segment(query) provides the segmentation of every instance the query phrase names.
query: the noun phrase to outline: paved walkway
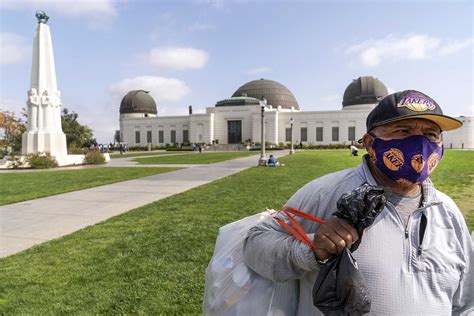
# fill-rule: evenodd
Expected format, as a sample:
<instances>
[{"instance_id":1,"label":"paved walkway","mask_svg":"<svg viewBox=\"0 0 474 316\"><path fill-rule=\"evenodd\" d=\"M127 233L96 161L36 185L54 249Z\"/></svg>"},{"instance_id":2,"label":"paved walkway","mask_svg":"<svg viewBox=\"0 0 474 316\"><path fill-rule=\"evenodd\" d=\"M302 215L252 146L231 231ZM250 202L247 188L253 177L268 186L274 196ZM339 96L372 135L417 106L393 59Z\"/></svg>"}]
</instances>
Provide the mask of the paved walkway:
<instances>
[{"instance_id":1,"label":"paved walkway","mask_svg":"<svg viewBox=\"0 0 474 316\"><path fill-rule=\"evenodd\" d=\"M32 200L21 202L0 207L0 257L8 256L40 243L65 235L123 213L133 209L233 174L258 164L258 153L257 155L206 165L182 165L190 168L128 181ZM109 166L131 166L136 164L129 162L124 159L113 159Z\"/></svg>"}]
</instances>

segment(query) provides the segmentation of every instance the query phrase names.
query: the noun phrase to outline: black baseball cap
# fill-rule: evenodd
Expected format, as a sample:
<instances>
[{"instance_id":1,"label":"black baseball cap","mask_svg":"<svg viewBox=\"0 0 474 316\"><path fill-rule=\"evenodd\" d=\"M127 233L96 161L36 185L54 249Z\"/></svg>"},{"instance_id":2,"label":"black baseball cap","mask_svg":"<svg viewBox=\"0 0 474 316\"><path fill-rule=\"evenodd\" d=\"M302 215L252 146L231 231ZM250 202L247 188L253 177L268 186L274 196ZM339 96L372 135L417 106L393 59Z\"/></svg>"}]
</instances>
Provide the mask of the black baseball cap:
<instances>
[{"instance_id":1,"label":"black baseball cap","mask_svg":"<svg viewBox=\"0 0 474 316\"><path fill-rule=\"evenodd\" d=\"M388 95L380 101L377 105L369 114L366 121L367 132L378 126L392 122L407 119L419 118L429 120L435 123L440 127L442 131L447 131L456 129L464 125L461 121L443 114L441 107L432 98L421 92L414 90L406 90Z\"/></svg>"}]
</instances>

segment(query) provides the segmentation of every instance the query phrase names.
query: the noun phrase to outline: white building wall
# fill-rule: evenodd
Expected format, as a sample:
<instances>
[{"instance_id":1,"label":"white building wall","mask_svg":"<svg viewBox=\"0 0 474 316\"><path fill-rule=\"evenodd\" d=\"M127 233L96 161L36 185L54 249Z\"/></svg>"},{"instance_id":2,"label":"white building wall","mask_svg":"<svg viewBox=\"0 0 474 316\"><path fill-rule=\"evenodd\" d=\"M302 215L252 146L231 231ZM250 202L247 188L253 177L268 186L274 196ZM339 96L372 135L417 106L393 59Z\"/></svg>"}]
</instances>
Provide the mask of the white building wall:
<instances>
[{"instance_id":1,"label":"white building wall","mask_svg":"<svg viewBox=\"0 0 474 316\"><path fill-rule=\"evenodd\" d=\"M474 149L474 116L462 116L460 117L455 117L459 120L463 122L463 126L461 128L451 131L443 132L443 143L445 148L462 149Z\"/></svg>"},{"instance_id":2,"label":"white building wall","mask_svg":"<svg viewBox=\"0 0 474 316\"><path fill-rule=\"evenodd\" d=\"M154 117L146 117L142 114L129 114L121 115L120 122L120 129L123 136L123 141L130 146L146 145L147 130L152 130L152 145L158 145L171 144L171 130L176 130L176 142L183 143L183 129L189 130L189 141L197 143L210 143L217 139L221 145L228 142L227 125L227 120L242 120L242 141L249 140L260 143L261 139L261 115L260 106L216 107L208 107L205 114L194 114L186 116ZM301 127L307 127L307 141L302 143L306 145L320 145L345 143L350 144L348 137L348 126L355 126L355 141L361 138L366 131L366 117L374 105L347 106L341 111L299 111L275 108L267 108L265 112L266 141L273 144L286 143L285 127L290 127L290 118L294 118L293 135L293 140L295 144L301 140ZM446 148L474 148L474 117L457 117L465 124L461 129L443 133L443 140ZM332 130L333 126L339 126L339 141L332 141ZM316 129L319 125L323 127L323 141L316 141ZM141 143L135 144L135 130L140 130ZM159 144L159 130L164 130L164 142Z\"/></svg>"},{"instance_id":3,"label":"white building wall","mask_svg":"<svg viewBox=\"0 0 474 316\"><path fill-rule=\"evenodd\" d=\"M207 114L192 114L189 119L190 125L190 143L208 143L212 142L213 134L212 132L213 128L213 120L214 114L211 113Z\"/></svg>"}]
</instances>

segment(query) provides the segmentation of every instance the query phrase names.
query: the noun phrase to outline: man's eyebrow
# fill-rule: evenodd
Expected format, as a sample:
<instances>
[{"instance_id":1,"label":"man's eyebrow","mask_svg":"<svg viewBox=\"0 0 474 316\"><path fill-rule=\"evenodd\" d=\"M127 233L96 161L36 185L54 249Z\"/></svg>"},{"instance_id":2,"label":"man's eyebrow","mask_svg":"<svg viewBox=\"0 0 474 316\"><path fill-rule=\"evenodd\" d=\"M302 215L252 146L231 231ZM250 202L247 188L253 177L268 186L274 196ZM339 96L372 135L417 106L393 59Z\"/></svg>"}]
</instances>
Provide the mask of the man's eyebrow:
<instances>
[{"instance_id":1,"label":"man's eyebrow","mask_svg":"<svg viewBox=\"0 0 474 316\"><path fill-rule=\"evenodd\" d=\"M413 125L407 124L402 123L400 124L396 124L390 127L395 128L412 128L416 127L416 124L411 124Z\"/></svg>"}]
</instances>

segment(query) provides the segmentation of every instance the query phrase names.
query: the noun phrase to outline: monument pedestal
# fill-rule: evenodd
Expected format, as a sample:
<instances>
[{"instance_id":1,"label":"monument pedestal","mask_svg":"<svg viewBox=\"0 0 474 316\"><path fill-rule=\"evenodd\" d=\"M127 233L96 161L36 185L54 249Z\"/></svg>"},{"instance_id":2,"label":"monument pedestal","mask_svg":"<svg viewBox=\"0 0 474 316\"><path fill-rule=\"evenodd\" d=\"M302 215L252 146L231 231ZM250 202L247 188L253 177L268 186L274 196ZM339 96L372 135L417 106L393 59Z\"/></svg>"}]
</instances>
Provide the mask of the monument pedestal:
<instances>
[{"instance_id":1,"label":"monument pedestal","mask_svg":"<svg viewBox=\"0 0 474 316\"><path fill-rule=\"evenodd\" d=\"M64 133L52 133L44 132L38 131L40 132L27 132L22 135L22 154L34 153L43 152L49 152L53 156L63 156L67 155L66 136Z\"/></svg>"}]
</instances>

